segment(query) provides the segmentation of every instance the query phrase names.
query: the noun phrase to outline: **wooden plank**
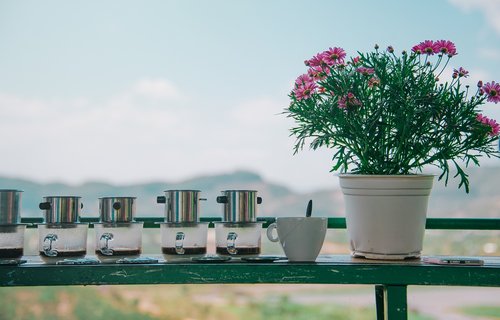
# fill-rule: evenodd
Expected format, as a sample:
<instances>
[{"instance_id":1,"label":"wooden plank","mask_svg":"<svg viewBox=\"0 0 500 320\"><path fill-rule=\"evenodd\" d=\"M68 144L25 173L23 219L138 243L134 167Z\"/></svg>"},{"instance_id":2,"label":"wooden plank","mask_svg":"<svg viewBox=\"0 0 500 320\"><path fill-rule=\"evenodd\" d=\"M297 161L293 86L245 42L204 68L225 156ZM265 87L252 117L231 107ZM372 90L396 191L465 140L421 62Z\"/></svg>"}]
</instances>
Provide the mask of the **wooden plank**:
<instances>
[{"instance_id":1,"label":"wooden plank","mask_svg":"<svg viewBox=\"0 0 500 320\"><path fill-rule=\"evenodd\" d=\"M335 284L433 285L468 286L481 286L500 287L500 260L493 258L483 266L444 266L423 264L419 261L383 263L369 262L360 262L347 256L324 256L316 263L299 263L277 262L260 264L254 263L231 262L211 264L190 262L186 263L166 263L135 265L108 264L80 266L56 265L48 265L40 263L29 263L18 266L0 266L0 286L68 285L138 284L239 283L272 283L287 284L296 283Z\"/></svg>"}]
</instances>

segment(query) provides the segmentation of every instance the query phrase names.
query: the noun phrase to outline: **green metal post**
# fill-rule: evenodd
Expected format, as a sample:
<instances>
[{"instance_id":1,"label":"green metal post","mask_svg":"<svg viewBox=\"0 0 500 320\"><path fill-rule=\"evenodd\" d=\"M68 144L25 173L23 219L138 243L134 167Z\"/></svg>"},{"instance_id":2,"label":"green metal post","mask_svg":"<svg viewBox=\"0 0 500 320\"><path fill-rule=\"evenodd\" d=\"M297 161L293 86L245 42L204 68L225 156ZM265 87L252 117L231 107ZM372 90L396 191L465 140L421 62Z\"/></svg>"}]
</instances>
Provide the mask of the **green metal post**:
<instances>
[{"instance_id":1,"label":"green metal post","mask_svg":"<svg viewBox=\"0 0 500 320\"><path fill-rule=\"evenodd\" d=\"M375 292L376 312L376 319L379 320L384 320L384 286L382 285L376 285L375 288Z\"/></svg>"},{"instance_id":2,"label":"green metal post","mask_svg":"<svg viewBox=\"0 0 500 320\"><path fill-rule=\"evenodd\" d=\"M385 320L408 320L407 303L407 285L385 285L384 288L384 307L385 305L384 312Z\"/></svg>"}]
</instances>

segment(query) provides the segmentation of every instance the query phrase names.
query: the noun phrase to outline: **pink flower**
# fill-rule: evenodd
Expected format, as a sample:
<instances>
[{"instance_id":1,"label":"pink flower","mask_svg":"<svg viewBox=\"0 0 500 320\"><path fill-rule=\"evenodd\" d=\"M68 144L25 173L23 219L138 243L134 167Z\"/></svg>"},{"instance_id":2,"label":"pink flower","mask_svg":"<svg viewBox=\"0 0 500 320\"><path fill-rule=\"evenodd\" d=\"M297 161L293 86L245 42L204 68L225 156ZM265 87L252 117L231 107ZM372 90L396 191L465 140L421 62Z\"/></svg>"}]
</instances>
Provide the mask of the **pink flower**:
<instances>
[{"instance_id":1,"label":"pink flower","mask_svg":"<svg viewBox=\"0 0 500 320\"><path fill-rule=\"evenodd\" d=\"M480 123L490 126L491 130L491 131L487 134L491 136L495 136L499 135L500 131L500 125L493 119L489 119L488 117L481 115L483 114L478 114L476 118Z\"/></svg>"},{"instance_id":2,"label":"pink flower","mask_svg":"<svg viewBox=\"0 0 500 320\"><path fill-rule=\"evenodd\" d=\"M307 99L311 97L313 93L315 93L318 87L315 82L304 82L302 85L296 84L296 88L293 90L293 94L294 94L297 100Z\"/></svg>"},{"instance_id":3,"label":"pink flower","mask_svg":"<svg viewBox=\"0 0 500 320\"><path fill-rule=\"evenodd\" d=\"M298 101L306 98L310 98L312 94L316 91L317 87L316 83L315 83L313 78L310 75L306 74L301 74L295 81L295 88L293 89L293 93Z\"/></svg>"},{"instance_id":4,"label":"pink flower","mask_svg":"<svg viewBox=\"0 0 500 320\"><path fill-rule=\"evenodd\" d=\"M301 74L295 81L295 83L297 86L304 85L304 84L314 82L313 78L308 74Z\"/></svg>"},{"instance_id":5,"label":"pink flower","mask_svg":"<svg viewBox=\"0 0 500 320\"><path fill-rule=\"evenodd\" d=\"M418 54L423 54L432 55L435 53L434 50L434 42L431 40L425 40L412 48L412 51Z\"/></svg>"},{"instance_id":6,"label":"pink flower","mask_svg":"<svg viewBox=\"0 0 500 320\"><path fill-rule=\"evenodd\" d=\"M346 55L345 51L342 48L338 47L333 47L335 48L330 48L322 53L323 57L323 61L329 66L331 66L344 63L344 59Z\"/></svg>"},{"instance_id":7,"label":"pink flower","mask_svg":"<svg viewBox=\"0 0 500 320\"><path fill-rule=\"evenodd\" d=\"M311 67L308 71L308 75L313 79L317 81L320 80L324 80L328 74L329 75L331 73L330 68L326 67L325 68L317 66L315 67Z\"/></svg>"},{"instance_id":8,"label":"pink flower","mask_svg":"<svg viewBox=\"0 0 500 320\"><path fill-rule=\"evenodd\" d=\"M368 86L371 88L377 86L381 85L380 84L380 79L376 77L371 77L368 82Z\"/></svg>"},{"instance_id":9,"label":"pink flower","mask_svg":"<svg viewBox=\"0 0 500 320\"><path fill-rule=\"evenodd\" d=\"M360 101L355 97L353 93L349 92L346 96L343 96L339 98L338 103L338 107L342 109L346 109L348 107L353 107L360 106L362 105Z\"/></svg>"},{"instance_id":10,"label":"pink flower","mask_svg":"<svg viewBox=\"0 0 500 320\"><path fill-rule=\"evenodd\" d=\"M495 81L485 83L481 90L488 95L487 101L496 103L500 102L500 84L495 82Z\"/></svg>"},{"instance_id":11,"label":"pink flower","mask_svg":"<svg viewBox=\"0 0 500 320\"><path fill-rule=\"evenodd\" d=\"M375 73L373 72L375 72L373 68L360 67L356 69L356 71L366 76L367 75L371 75Z\"/></svg>"},{"instance_id":12,"label":"pink flower","mask_svg":"<svg viewBox=\"0 0 500 320\"><path fill-rule=\"evenodd\" d=\"M347 107L346 102L347 98L348 97L344 96L340 98L339 97L338 103L338 107L342 109L346 109Z\"/></svg>"},{"instance_id":13,"label":"pink flower","mask_svg":"<svg viewBox=\"0 0 500 320\"><path fill-rule=\"evenodd\" d=\"M452 56L457 54L455 45L453 42L446 40L440 40L433 43L433 52L437 54L442 53L442 54L446 54L451 57Z\"/></svg>"},{"instance_id":14,"label":"pink flower","mask_svg":"<svg viewBox=\"0 0 500 320\"><path fill-rule=\"evenodd\" d=\"M420 45L416 45L412 47L412 52L416 53L417 54L421 54L422 52Z\"/></svg>"},{"instance_id":15,"label":"pink flower","mask_svg":"<svg viewBox=\"0 0 500 320\"><path fill-rule=\"evenodd\" d=\"M360 59L360 57L358 56L354 57L356 58L352 58L352 63L353 65L357 65L359 63Z\"/></svg>"},{"instance_id":16,"label":"pink flower","mask_svg":"<svg viewBox=\"0 0 500 320\"><path fill-rule=\"evenodd\" d=\"M326 62L325 64L323 53L318 53L310 59L304 62L306 66L313 67L318 67L326 65Z\"/></svg>"},{"instance_id":17,"label":"pink flower","mask_svg":"<svg viewBox=\"0 0 500 320\"><path fill-rule=\"evenodd\" d=\"M458 69L454 69L452 77L454 78L461 77L468 77L469 72L461 67L457 70Z\"/></svg>"},{"instance_id":18,"label":"pink flower","mask_svg":"<svg viewBox=\"0 0 500 320\"><path fill-rule=\"evenodd\" d=\"M360 106L361 104L361 103L350 91L347 96L347 101L349 105L356 106Z\"/></svg>"}]
</instances>

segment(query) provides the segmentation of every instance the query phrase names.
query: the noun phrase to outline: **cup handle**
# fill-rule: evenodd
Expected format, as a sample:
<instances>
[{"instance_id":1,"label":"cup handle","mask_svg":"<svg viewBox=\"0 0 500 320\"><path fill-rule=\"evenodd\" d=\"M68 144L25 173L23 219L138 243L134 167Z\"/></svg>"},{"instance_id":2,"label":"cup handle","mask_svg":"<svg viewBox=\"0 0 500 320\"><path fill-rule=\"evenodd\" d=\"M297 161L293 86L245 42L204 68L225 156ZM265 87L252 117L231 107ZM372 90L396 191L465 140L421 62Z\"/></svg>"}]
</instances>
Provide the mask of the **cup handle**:
<instances>
[{"instance_id":1,"label":"cup handle","mask_svg":"<svg viewBox=\"0 0 500 320\"><path fill-rule=\"evenodd\" d=\"M185 238L185 234L182 232L177 232L176 234L175 249L176 253L180 255L182 255L185 253L185 249L183 247L183 241Z\"/></svg>"},{"instance_id":2,"label":"cup handle","mask_svg":"<svg viewBox=\"0 0 500 320\"><path fill-rule=\"evenodd\" d=\"M113 251L110 247L109 249L109 241L113 240L113 236L114 237L112 233L103 233L100 238L100 250L103 255L109 256L113 255Z\"/></svg>"},{"instance_id":3,"label":"cup handle","mask_svg":"<svg viewBox=\"0 0 500 320\"><path fill-rule=\"evenodd\" d=\"M52 248L52 246L53 242L57 241L58 237L56 234L48 234L44 237L43 246L43 250L45 255L49 257L55 257L58 255L58 251L57 250Z\"/></svg>"},{"instance_id":4,"label":"cup handle","mask_svg":"<svg viewBox=\"0 0 500 320\"><path fill-rule=\"evenodd\" d=\"M238 253L238 249L236 247L236 240L238 236L237 233L233 232L229 232L227 236L227 250L230 255L234 255Z\"/></svg>"},{"instance_id":5,"label":"cup handle","mask_svg":"<svg viewBox=\"0 0 500 320\"><path fill-rule=\"evenodd\" d=\"M276 223L273 223L269 225L266 232L267 234L268 239L272 242L277 242L279 241L279 237L276 235L275 237L273 234L273 230L277 229L277 227Z\"/></svg>"}]
</instances>

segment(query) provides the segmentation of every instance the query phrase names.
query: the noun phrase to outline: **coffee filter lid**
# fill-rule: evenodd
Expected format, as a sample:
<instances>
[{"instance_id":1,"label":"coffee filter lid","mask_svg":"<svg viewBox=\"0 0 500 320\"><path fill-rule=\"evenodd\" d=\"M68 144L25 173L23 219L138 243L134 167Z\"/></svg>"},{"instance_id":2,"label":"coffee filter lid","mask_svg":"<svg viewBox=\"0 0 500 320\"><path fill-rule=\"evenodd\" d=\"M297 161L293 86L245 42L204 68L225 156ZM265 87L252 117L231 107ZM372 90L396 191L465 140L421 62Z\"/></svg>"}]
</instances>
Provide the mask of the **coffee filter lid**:
<instances>
[{"instance_id":1,"label":"coffee filter lid","mask_svg":"<svg viewBox=\"0 0 500 320\"><path fill-rule=\"evenodd\" d=\"M0 224L19 224L21 221L21 216L20 212L21 204L21 196L23 191L14 189L0 189Z\"/></svg>"},{"instance_id":2,"label":"coffee filter lid","mask_svg":"<svg viewBox=\"0 0 500 320\"><path fill-rule=\"evenodd\" d=\"M80 196L43 196L43 202L39 203L39 208L44 211L45 223L50 224L57 224L78 223L80 216L80 211L83 207Z\"/></svg>"},{"instance_id":3,"label":"coffee filter lid","mask_svg":"<svg viewBox=\"0 0 500 320\"><path fill-rule=\"evenodd\" d=\"M99 199L99 210L100 218L102 222L113 223L121 223L132 222L134 221L136 204L136 197L103 197Z\"/></svg>"}]
</instances>

